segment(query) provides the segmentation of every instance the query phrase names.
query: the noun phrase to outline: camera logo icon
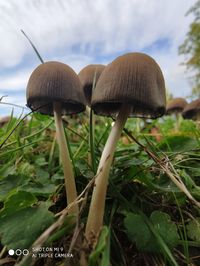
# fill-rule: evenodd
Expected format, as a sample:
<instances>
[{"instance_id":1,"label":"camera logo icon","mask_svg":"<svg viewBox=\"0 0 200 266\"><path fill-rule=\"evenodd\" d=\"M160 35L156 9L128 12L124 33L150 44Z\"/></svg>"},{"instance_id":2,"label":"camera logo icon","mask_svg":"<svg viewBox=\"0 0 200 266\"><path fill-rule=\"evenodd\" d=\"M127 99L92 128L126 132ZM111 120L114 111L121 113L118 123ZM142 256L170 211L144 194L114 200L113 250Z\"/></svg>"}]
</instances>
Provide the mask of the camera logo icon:
<instances>
[{"instance_id":1,"label":"camera logo icon","mask_svg":"<svg viewBox=\"0 0 200 266\"><path fill-rule=\"evenodd\" d=\"M8 251L8 254L11 256L15 255L20 256L22 256L20 255L27 256L29 254L29 250L27 249L22 249L24 250L18 249L15 250L11 249Z\"/></svg>"}]
</instances>

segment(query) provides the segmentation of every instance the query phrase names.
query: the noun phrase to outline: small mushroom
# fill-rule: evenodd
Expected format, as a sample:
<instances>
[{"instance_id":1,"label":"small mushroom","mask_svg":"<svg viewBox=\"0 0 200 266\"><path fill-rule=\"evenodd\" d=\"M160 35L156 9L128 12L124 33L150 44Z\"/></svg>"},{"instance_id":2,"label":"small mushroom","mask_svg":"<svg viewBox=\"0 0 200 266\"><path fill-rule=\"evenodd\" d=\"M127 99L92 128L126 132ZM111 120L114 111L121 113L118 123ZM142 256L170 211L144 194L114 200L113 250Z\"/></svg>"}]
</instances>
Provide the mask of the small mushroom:
<instances>
[{"instance_id":1,"label":"small mushroom","mask_svg":"<svg viewBox=\"0 0 200 266\"><path fill-rule=\"evenodd\" d=\"M92 90L95 86L101 74L105 67L104 65L100 64L91 64L89 65L88 65L81 70L78 75L81 82L85 97L87 105L90 106L91 104Z\"/></svg>"},{"instance_id":2,"label":"small mushroom","mask_svg":"<svg viewBox=\"0 0 200 266\"><path fill-rule=\"evenodd\" d=\"M59 146L61 159L62 162L65 180L65 186L67 197L67 202L68 204L74 201L77 197L76 187L72 165L70 159L69 153L62 122L62 115L75 114L85 110L84 97L81 88L81 84L76 73L67 65L59 62L50 61L40 65L34 70L29 79L27 87L27 105L34 111L49 115L54 115L56 128L57 138ZM77 205L69 209L70 214L78 214L78 207Z\"/></svg>"},{"instance_id":3,"label":"small mushroom","mask_svg":"<svg viewBox=\"0 0 200 266\"><path fill-rule=\"evenodd\" d=\"M169 115L171 114L182 113L183 110L187 104L187 101L183 98L174 98L168 102L166 108L166 114L170 114Z\"/></svg>"},{"instance_id":4,"label":"small mushroom","mask_svg":"<svg viewBox=\"0 0 200 266\"><path fill-rule=\"evenodd\" d=\"M86 238L90 244L94 245L97 239L103 223L106 193L109 173L116 145L128 117L133 117L156 118L162 116L165 112L166 97L165 94L165 85L163 75L160 68L153 58L143 53L129 53L117 58L105 68L100 77L92 96L91 106L95 113L95 114L107 116L117 116L116 121L111 131L106 143L101 157L96 176L89 213L86 228Z\"/></svg>"},{"instance_id":5,"label":"small mushroom","mask_svg":"<svg viewBox=\"0 0 200 266\"><path fill-rule=\"evenodd\" d=\"M101 74L105 67L104 65L98 64L90 64L85 67L80 71L78 75L82 85L82 89L84 93L87 105L86 110L89 116L90 122L89 121L90 126L89 139L89 143L90 151L88 155L88 163L94 172L96 171L96 165L94 153L94 136L95 118L93 114L93 111L91 109L90 110L92 93Z\"/></svg>"},{"instance_id":6,"label":"small mushroom","mask_svg":"<svg viewBox=\"0 0 200 266\"><path fill-rule=\"evenodd\" d=\"M178 131L180 125L181 119L181 114L183 110L187 104L187 101L183 98L175 98L171 100L167 103L166 109L166 113L167 115L171 115L174 114L176 118L175 130L176 129Z\"/></svg>"},{"instance_id":7,"label":"small mushroom","mask_svg":"<svg viewBox=\"0 0 200 266\"><path fill-rule=\"evenodd\" d=\"M1 117L0 120L0 128L7 124L10 120L12 118L9 116L3 116L5 117Z\"/></svg>"},{"instance_id":8,"label":"small mushroom","mask_svg":"<svg viewBox=\"0 0 200 266\"><path fill-rule=\"evenodd\" d=\"M187 104L183 110L182 115L184 119L192 119L198 121L200 121L200 99L197 99L191 102L192 103Z\"/></svg>"}]
</instances>

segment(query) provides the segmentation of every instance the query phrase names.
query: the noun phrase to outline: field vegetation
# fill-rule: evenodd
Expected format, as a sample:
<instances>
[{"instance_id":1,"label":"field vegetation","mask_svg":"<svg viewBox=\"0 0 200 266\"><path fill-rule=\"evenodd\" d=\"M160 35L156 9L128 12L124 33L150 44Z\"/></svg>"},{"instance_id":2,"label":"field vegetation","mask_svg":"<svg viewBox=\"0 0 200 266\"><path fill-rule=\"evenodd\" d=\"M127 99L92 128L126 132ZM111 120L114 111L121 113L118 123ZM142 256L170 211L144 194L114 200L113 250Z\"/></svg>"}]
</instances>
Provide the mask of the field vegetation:
<instances>
[{"instance_id":1,"label":"field vegetation","mask_svg":"<svg viewBox=\"0 0 200 266\"><path fill-rule=\"evenodd\" d=\"M155 120L129 119L117 146L110 174L103 228L97 245L94 251L86 250L89 265L198 265L200 241L200 213L199 209L200 191L199 177L200 173L200 134L198 124L190 120L181 120L178 131L175 125L177 119L171 115ZM113 119L96 116L93 151L95 162L92 166L88 154L90 149L88 140L90 131L89 126L89 119L86 113L71 116L67 120L63 117L70 152L75 172L80 212L76 225L67 214L65 189L62 168L59 158L59 151L55 136L55 130L53 118L35 113L29 115L24 119L11 117L9 122L0 129L0 208L1 265L32 265L63 265L66 260L72 265L78 265L82 248L79 240L84 237L84 227L87 218L95 172L93 166L98 164L102 151L112 125ZM63 252L74 256L69 258L33 258L33 248L38 246L62 248ZM8 256L8 249L30 249L29 256Z\"/></svg>"}]
</instances>

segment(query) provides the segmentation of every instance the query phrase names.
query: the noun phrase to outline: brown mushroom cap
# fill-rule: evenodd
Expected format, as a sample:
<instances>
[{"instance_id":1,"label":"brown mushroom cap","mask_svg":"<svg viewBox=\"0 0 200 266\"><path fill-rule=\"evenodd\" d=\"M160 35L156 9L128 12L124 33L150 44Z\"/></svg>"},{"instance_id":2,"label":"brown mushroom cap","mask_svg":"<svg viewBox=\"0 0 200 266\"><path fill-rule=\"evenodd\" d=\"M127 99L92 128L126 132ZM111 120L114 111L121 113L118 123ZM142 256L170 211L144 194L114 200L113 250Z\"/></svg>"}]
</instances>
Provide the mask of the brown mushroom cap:
<instances>
[{"instance_id":1,"label":"brown mushroom cap","mask_svg":"<svg viewBox=\"0 0 200 266\"><path fill-rule=\"evenodd\" d=\"M89 105L90 107L91 102L92 90L93 86L93 82L97 83L98 80L101 74L105 67L105 65L99 64L90 64L82 69L79 73L78 75L81 82L84 93L86 99L87 105Z\"/></svg>"},{"instance_id":2,"label":"brown mushroom cap","mask_svg":"<svg viewBox=\"0 0 200 266\"><path fill-rule=\"evenodd\" d=\"M115 60L106 66L99 79L95 88L92 98L91 106L96 114L108 116L116 115L119 111L123 103L124 104L129 104L133 107L130 116L139 117L154 118L162 116L165 112L166 99L164 78L161 70L157 63L148 55L141 53L129 53L115 59Z\"/></svg>"},{"instance_id":3,"label":"brown mushroom cap","mask_svg":"<svg viewBox=\"0 0 200 266\"><path fill-rule=\"evenodd\" d=\"M182 112L186 105L187 105L187 101L183 98L175 98L171 100L167 103L166 112L166 114L178 113Z\"/></svg>"},{"instance_id":4,"label":"brown mushroom cap","mask_svg":"<svg viewBox=\"0 0 200 266\"><path fill-rule=\"evenodd\" d=\"M182 116L186 119L192 119L196 120L200 114L200 99L198 99L191 102L192 103L187 104L182 113Z\"/></svg>"},{"instance_id":5,"label":"brown mushroom cap","mask_svg":"<svg viewBox=\"0 0 200 266\"><path fill-rule=\"evenodd\" d=\"M58 62L50 61L52 62L47 62L40 65L34 70L29 79L27 87L27 106L31 108L34 111L40 112L44 114L53 115L53 102L60 102L61 106L62 114L72 114L81 112L85 110L85 106L83 93L81 89L81 84L79 79L76 73L68 65Z\"/></svg>"}]
</instances>

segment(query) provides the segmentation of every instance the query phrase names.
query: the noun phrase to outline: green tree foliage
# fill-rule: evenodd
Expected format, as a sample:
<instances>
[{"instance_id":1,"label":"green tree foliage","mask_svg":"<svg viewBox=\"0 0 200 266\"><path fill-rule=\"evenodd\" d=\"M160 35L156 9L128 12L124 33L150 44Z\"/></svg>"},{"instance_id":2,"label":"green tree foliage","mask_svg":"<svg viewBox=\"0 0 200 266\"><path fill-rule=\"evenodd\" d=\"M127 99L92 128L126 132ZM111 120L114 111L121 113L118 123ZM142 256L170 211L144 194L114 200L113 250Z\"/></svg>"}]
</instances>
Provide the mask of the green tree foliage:
<instances>
[{"instance_id":1,"label":"green tree foliage","mask_svg":"<svg viewBox=\"0 0 200 266\"><path fill-rule=\"evenodd\" d=\"M194 16L194 20L190 25L190 27L185 40L181 46L179 48L179 54L182 54L186 56L186 61L185 63L189 69L194 71L193 86L192 94L195 96L200 97L200 0L198 0L189 10L186 15L193 14Z\"/></svg>"}]
</instances>

